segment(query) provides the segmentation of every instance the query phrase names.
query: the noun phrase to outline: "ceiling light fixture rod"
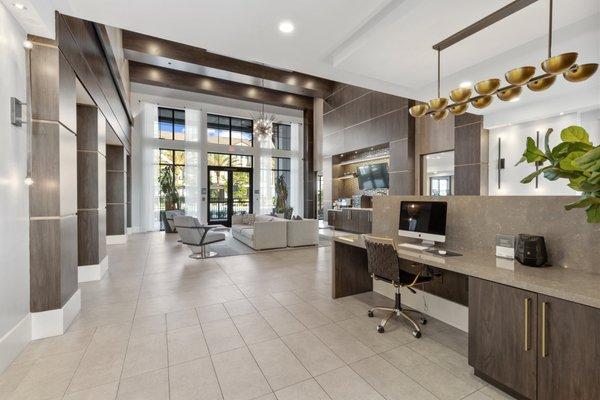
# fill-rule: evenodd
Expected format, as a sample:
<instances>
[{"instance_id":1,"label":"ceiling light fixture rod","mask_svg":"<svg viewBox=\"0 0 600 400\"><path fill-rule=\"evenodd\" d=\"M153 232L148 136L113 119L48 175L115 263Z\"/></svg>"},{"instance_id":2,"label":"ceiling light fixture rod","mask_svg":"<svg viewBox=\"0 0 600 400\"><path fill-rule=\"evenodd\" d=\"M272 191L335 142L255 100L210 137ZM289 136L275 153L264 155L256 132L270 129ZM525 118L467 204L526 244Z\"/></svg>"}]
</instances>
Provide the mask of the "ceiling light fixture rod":
<instances>
[{"instance_id":1,"label":"ceiling light fixture rod","mask_svg":"<svg viewBox=\"0 0 600 400\"><path fill-rule=\"evenodd\" d=\"M552 57L551 53L552 43L552 38L553 18L553 0L550 0L549 11L549 25L548 46L548 58Z\"/></svg>"},{"instance_id":2,"label":"ceiling light fixture rod","mask_svg":"<svg viewBox=\"0 0 600 400\"><path fill-rule=\"evenodd\" d=\"M437 50L437 93L437 97L439 98L441 97L440 82L440 67L441 51L439 50Z\"/></svg>"},{"instance_id":3,"label":"ceiling light fixture rod","mask_svg":"<svg viewBox=\"0 0 600 400\"><path fill-rule=\"evenodd\" d=\"M536 2L538 0L515 0L515 1L479 20L458 32L443 40L433 46L433 49L438 51L443 50L482 30L507 17Z\"/></svg>"}]
</instances>

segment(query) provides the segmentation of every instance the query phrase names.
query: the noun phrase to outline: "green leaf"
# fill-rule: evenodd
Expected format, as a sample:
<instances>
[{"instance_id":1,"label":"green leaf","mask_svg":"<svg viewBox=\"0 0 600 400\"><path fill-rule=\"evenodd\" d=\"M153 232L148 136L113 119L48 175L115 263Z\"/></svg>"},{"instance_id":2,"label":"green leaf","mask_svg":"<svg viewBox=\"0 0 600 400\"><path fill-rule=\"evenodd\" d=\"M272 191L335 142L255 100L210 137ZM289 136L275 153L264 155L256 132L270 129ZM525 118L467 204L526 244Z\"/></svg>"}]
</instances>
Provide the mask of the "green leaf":
<instances>
[{"instance_id":1,"label":"green leaf","mask_svg":"<svg viewBox=\"0 0 600 400\"><path fill-rule=\"evenodd\" d=\"M577 163L574 163L574 160L582 156L587 153L581 151L572 151L562 159L559 164L561 169L568 171L584 171Z\"/></svg>"},{"instance_id":2,"label":"green leaf","mask_svg":"<svg viewBox=\"0 0 600 400\"><path fill-rule=\"evenodd\" d=\"M576 208L583 208L588 207L594 204L600 204L600 198L594 197L584 197L577 201L565 205L565 209L570 210Z\"/></svg>"},{"instance_id":3,"label":"green leaf","mask_svg":"<svg viewBox=\"0 0 600 400\"><path fill-rule=\"evenodd\" d=\"M549 139L550 135L553 131L553 129L549 128L546 133L545 136L544 142L545 154L548 159L553 163L554 163L554 158L551 150L549 144Z\"/></svg>"},{"instance_id":4,"label":"green leaf","mask_svg":"<svg viewBox=\"0 0 600 400\"><path fill-rule=\"evenodd\" d=\"M600 146L597 146L578 158L572 161L577 164L581 169L585 171L596 172L600 171Z\"/></svg>"},{"instance_id":5,"label":"green leaf","mask_svg":"<svg viewBox=\"0 0 600 400\"><path fill-rule=\"evenodd\" d=\"M544 177L549 180L554 181L560 178L566 178L568 179L580 177L580 173L573 171L566 171L554 166L550 166L545 168L544 169Z\"/></svg>"},{"instance_id":6,"label":"green leaf","mask_svg":"<svg viewBox=\"0 0 600 400\"><path fill-rule=\"evenodd\" d=\"M581 186L586 180L588 178L582 175L575 178L570 178L570 182L568 185L568 186L577 191L582 191Z\"/></svg>"},{"instance_id":7,"label":"green leaf","mask_svg":"<svg viewBox=\"0 0 600 400\"><path fill-rule=\"evenodd\" d=\"M569 126L561 131L561 138L563 142L578 142L588 144L592 144L589 140L589 136L585 129L579 126Z\"/></svg>"},{"instance_id":8,"label":"green leaf","mask_svg":"<svg viewBox=\"0 0 600 400\"><path fill-rule=\"evenodd\" d=\"M520 163L525 160L529 163L536 162L542 162L548 159L543 152L537 147L533 138L529 137L527 139L525 152L523 153L523 157L516 165Z\"/></svg>"},{"instance_id":9,"label":"green leaf","mask_svg":"<svg viewBox=\"0 0 600 400\"><path fill-rule=\"evenodd\" d=\"M592 205L586 209L587 218L587 222L590 223L600 223L600 204L594 204Z\"/></svg>"},{"instance_id":10,"label":"green leaf","mask_svg":"<svg viewBox=\"0 0 600 400\"><path fill-rule=\"evenodd\" d=\"M521 180L520 182L524 184L528 184L529 183L537 176L544 172L547 169L552 167L548 166L547 167L539 169L540 170L535 171Z\"/></svg>"},{"instance_id":11,"label":"green leaf","mask_svg":"<svg viewBox=\"0 0 600 400\"><path fill-rule=\"evenodd\" d=\"M593 146L584 143L574 142L562 142L551 150L553 156L556 161L560 161L570 153L574 151L580 151L587 152L593 149Z\"/></svg>"}]
</instances>

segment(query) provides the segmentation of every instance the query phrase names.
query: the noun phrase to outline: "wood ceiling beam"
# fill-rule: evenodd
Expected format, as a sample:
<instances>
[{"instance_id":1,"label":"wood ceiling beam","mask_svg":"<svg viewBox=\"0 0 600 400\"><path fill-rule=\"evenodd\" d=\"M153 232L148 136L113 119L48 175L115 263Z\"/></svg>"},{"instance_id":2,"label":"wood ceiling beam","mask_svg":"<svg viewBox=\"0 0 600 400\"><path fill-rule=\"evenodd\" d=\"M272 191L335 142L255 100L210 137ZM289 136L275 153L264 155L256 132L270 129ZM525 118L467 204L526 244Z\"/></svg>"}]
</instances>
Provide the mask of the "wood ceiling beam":
<instances>
[{"instance_id":1,"label":"wood ceiling beam","mask_svg":"<svg viewBox=\"0 0 600 400\"><path fill-rule=\"evenodd\" d=\"M133 31L123 30L123 46L129 59L136 61L163 67L176 68L175 63L164 66L165 60L173 60L193 66L200 66L217 71L225 71L245 77L252 77L266 80L265 86L282 91L288 91L292 93L316 97L324 97L333 90L335 82L325 79L297 72L272 67L256 63L241 60L209 52L205 49L138 33ZM186 72L194 72L188 68ZM204 75L211 76L210 72Z\"/></svg>"},{"instance_id":2,"label":"wood ceiling beam","mask_svg":"<svg viewBox=\"0 0 600 400\"><path fill-rule=\"evenodd\" d=\"M167 68L131 61L129 65L130 80L133 82L175 89L231 98L289 108L307 110L313 108L313 98L264 88L215 78Z\"/></svg>"}]
</instances>

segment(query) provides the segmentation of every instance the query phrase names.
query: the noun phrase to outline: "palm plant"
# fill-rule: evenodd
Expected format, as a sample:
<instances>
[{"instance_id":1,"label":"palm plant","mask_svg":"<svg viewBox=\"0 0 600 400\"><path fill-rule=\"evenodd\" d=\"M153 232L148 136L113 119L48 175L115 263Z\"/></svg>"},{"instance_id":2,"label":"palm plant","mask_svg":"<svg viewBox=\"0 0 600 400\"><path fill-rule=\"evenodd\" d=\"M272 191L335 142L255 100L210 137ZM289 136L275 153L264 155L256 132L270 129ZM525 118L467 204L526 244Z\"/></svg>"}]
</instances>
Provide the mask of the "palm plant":
<instances>
[{"instance_id":1,"label":"palm plant","mask_svg":"<svg viewBox=\"0 0 600 400\"><path fill-rule=\"evenodd\" d=\"M180 205L180 197L176 187L174 178L171 169L167 168L163 168L160 173L158 179L159 184L161 193L164 197L165 205L165 210L172 210L179 209Z\"/></svg>"}]
</instances>

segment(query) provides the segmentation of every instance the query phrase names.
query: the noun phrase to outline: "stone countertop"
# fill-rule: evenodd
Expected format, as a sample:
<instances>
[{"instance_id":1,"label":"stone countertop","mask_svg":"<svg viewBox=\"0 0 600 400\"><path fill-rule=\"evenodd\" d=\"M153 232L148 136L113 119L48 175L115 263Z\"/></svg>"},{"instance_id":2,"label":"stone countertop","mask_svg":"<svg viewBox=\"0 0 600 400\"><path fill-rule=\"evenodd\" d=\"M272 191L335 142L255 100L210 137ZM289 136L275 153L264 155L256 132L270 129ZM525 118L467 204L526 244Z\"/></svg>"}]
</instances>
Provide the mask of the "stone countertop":
<instances>
[{"instance_id":1,"label":"stone countertop","mask_svg":"<svg viewBox=\"0 0 600 400\"><path fill-rule=\"evenodd\" d=\"M466 253L461 256L444 256L432 254L428 252L399 247L398 252L399 257L410 261L422 263L430 266L455 272L526 290L593 307L600 308L600 274L585 272L554 266L537 268L524 266L517 261L499 258L492 254L480 254ZM360 235L339 232L334 235L334 241L358 247L365 248L364 241Z\"/></svg>"},{"instance_id":2,"label":"stone countertop","mask_svg":"<svg viewBox=\"0 0 600 400\"><path fill-rule=\"evenodd\" d=\"M374 208L369 208L351 207L343 207L345 208L337 209L330 209L327 211L340 212L344 210L359 210L372 211L373 209Z\"/></svg>"}]
</instances>

